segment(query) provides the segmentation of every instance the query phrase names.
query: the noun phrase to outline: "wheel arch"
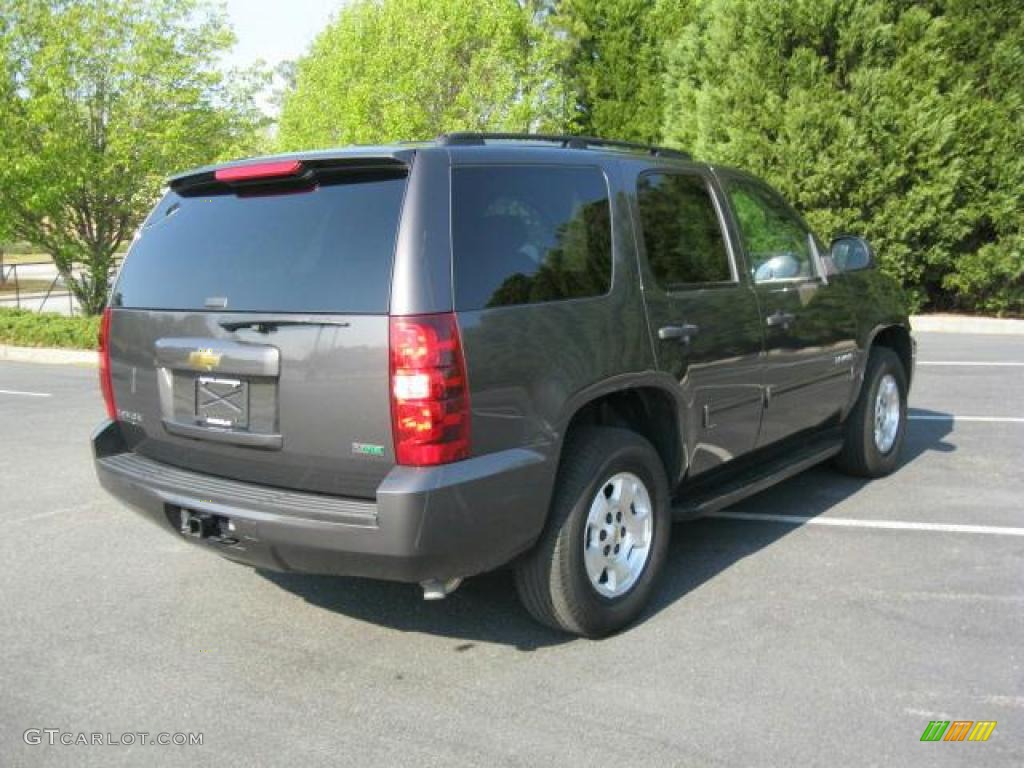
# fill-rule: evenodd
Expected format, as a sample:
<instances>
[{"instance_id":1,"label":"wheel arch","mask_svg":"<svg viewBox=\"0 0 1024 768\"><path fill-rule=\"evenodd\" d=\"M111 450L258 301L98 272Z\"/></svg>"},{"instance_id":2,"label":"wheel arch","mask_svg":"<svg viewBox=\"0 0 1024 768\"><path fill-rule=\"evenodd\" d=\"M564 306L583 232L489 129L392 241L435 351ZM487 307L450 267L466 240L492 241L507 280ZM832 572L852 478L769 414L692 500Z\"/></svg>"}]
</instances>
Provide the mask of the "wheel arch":
<instances>
[{"instance_id":1,"label":"wheel arch","mask_svg":"<svg viewBox=\"0 0 1024 768\"><path fill-rule=\"evenodd\" d=\"M650 441L662 462L671 491L684 473L686 464L685 433L677 394L664 382L641 379L626 383L620 382L618 386L589 393L575 402L564 423L559 451L559 465L562 460L567 441L574 430L584 426L605 426L629 429Z\"/></svg>"},{"instance_id":2,"label":"wheel arch","mask_svg":"<svg viewBox=\"0 0 1024 768\"><path fill-rule=\"evenodd\" d=\"M915 355L914 342L909 327L900 323L896 323L876 327L870 336L866 348L867 355L875 347L885 347L894 351L903 365L909 387L913 376Z\"/></svg>"},{"instance_id":3,"label":"wheel arch","mask_svg":"<svg viewBox=\"0 0 1024 768\"><path fill-rule=\"evenodd\" d=\"M908 326L900 321L876 325L867 336L863 348L863 352L855 370L856 385L852 390L850 399L842 414L844 419L848 417L858 400L863 388L868 359L874 347L884 347L892 350L899 358L904 367L907 378L908 390L912 379L915 356L915 345Z\"/></svg>"}]
</instances>

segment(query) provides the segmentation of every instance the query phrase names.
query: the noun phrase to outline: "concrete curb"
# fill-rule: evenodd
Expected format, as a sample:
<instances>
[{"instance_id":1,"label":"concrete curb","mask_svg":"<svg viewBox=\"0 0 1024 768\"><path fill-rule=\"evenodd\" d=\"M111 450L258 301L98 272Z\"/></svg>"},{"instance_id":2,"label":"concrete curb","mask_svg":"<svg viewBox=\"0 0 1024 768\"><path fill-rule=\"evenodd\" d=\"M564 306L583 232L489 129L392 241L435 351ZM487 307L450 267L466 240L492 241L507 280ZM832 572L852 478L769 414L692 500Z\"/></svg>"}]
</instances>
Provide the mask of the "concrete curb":
<instances>
[{"instance_id":1,"label":"concrete curb","mask_svg":"<svg viewBox=\"0 0 1024 768\"><path fill-rule=\"evenodd\" d=\"M912 329L917 332L1014 335L1024 335L1024 319L989 318L947 314L912 315L911 320Z\"/></svg>"},{"instance_id":2,"label":"concrete curb","mask_svg":"<svg viewBox=\"0 0 1024 768\"><path fill-rule=\"evenodd\" d=\"M96 367L98 363L97 353L93 350L23 347L0 345L0 361L76 365L88 367Z\"/></svg>"}]
</instances>

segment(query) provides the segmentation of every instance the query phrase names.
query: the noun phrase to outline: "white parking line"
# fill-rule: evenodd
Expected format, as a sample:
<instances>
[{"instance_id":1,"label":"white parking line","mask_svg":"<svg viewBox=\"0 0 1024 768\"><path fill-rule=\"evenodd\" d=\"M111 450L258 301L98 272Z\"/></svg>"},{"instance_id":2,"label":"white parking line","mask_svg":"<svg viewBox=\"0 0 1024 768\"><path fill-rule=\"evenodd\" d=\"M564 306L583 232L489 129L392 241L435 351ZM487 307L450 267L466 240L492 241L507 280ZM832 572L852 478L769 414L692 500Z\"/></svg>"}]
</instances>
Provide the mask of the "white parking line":
<instances>
[{"instance_id":1,"label":"white parking line","mask_svg":"<svg viewBox=\"0 0 1024 768\"><path fill-rule=\"evenodd\" d=\"M48 393L31 392L23 391L0 389L0 394L16 396L37 397L51 397L52 395Z\"/></svg>"},{"instance_id":2,"label":"white parking line","mask_svg":"<svg viewBox=\"0 0 1024 768\"><path fill-rule=\"evenodd\" d=\"M1008 362L994 361L990 362L978 361L917 361L915 365L922 366L975 366L982 367L986 366L999 367L1024 367L1024 362Z\"/></svg>"},{"instance_id":3,"label":"white parking line","mask_svg":"<svg viewBox=\"0 0 1024 768\"><path fill-rule=\"evenodd\" d=\"M916 420L921 421L942 421L965 422L1006 423L1024 423L1024 418L1020 417L986 417L964 416L946 415L924 414L909 414L908 419L912 421Z\"/></svg>"},{"instance_id":4,"label":"white parking line","mask_svg":"<svg viewBox=\"0 0 1024 768\"><path fill-rule=\"evenodd\" d=\"M727 511L718 511L705 516L713 518L782 523L797 525L815 525L877 529L888 529L958 533L969 533L1014 536L1024 536L1024 528L957 524L921 523L902 521L873 520L842 518L750 513Z\"/></svg>"}]
</instances>

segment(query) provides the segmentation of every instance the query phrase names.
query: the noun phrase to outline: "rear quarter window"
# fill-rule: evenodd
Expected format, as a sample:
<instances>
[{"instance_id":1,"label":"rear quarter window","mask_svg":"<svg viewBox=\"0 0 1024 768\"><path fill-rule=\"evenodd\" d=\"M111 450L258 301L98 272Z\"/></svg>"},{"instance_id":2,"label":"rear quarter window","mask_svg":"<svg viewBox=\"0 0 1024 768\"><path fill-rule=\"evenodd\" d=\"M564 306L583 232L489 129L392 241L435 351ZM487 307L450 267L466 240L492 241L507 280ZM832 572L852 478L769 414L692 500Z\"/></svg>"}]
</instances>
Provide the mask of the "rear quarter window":
<instances>
[{"instance_id":1,"label":"rear quarter window","mask_svg":"<svg viewBox=\"0 0 1024 768\"><path fill-rule=\"evenodd\" d=\"M298 192L241 196L228 192L202 196L183 196L171 190L153 211L125 261L113 293L112 304L120 307L182 310L220 309L238 311L376 314L388 312L392 263L406 180L405 171L381 171L335 174L313 189Z\"/></svg>"},{"instance_id":2,"label":"rear quarter window","mask_svg":"<svg viewBox=\"0 0 1024 768\"><path fill-rule=\"evenodd\" d=\"M470 310L602 296L610 291L612 271L611 216L607 184L600 168L575 166L470 166L453 169L452 215L455 295L457 309Z\"/></svg>"}]
</instances>

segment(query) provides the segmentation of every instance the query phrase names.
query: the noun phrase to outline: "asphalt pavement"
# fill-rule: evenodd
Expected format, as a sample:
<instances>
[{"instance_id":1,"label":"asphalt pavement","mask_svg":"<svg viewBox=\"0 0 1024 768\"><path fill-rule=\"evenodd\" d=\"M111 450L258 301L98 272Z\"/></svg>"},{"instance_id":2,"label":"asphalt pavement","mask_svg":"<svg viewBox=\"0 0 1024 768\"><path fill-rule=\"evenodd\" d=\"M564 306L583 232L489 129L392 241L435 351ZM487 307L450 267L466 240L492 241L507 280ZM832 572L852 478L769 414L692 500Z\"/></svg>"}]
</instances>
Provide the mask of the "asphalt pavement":
<instances>
[{"instance_id":1,"label":"asphalt pavement","mask_svg":"<svg viewBox=\"0 0 1024 768\"><path fill-rule=\"evenodd\" d=\"M1024 764L1024 450L1024 337L922 334L904 465L891 478L862 483L822 466L737 505L724 516L675 526L668 569L653 604L637 626L604 642L569 638L536 626L518 605L508 572L473 578L445 602L424 603L416 587L350 579L271 574L234 565L176 539L106 497L93 476L87 436L103 413L94 369L0 362L0 617L0 766L176 765L627 766L1019 766ZM920 742L931 720L997 721L988 742ZM106 744L60 744L99 733L113 742L139 733L202 734L202 745Z\"/></svg>"}]
</instances>

